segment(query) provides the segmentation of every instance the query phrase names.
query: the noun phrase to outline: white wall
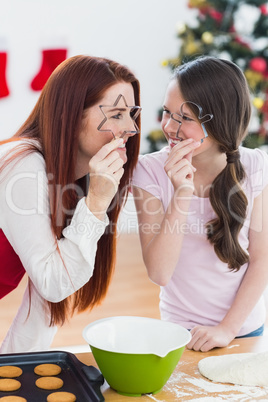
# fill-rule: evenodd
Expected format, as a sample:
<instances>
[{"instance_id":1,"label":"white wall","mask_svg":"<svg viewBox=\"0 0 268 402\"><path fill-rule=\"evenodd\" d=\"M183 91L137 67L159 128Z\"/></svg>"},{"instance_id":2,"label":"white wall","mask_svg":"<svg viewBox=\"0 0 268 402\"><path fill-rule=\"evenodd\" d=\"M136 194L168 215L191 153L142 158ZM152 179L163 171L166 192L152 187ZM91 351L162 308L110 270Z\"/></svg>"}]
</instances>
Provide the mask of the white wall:
<instances>
[{"instance_id":1,"label":"white wall","mask_svg":"<svg viewBox=\"0 0 268 402\"><path fill-rule=\"evenodd\" d=\"M191 20L194 16L193 12L187 8L187 0L168 0L164 1L148 0L32 0L6 0L1 2L0 23L0 51L4 49L8 51L7 81L11 94L5 98L0 98L0 140L11 136L26 118L33 107L40 93L31 90L30 83L39 70L41 63L41 51L52 46L68 46L68 56L79 54L86 54L109 57L127 65L133 70L140 80L141 84L142 118L142 151L146 151L147 145L145 138L149 131L158 126L156 119L157 109L161 106L167 82L170 74L170 70L161 66L161 60L176 56L179 46L179 42L176 36L176 27L178 23Z\"/></svg>"}]
</instances>

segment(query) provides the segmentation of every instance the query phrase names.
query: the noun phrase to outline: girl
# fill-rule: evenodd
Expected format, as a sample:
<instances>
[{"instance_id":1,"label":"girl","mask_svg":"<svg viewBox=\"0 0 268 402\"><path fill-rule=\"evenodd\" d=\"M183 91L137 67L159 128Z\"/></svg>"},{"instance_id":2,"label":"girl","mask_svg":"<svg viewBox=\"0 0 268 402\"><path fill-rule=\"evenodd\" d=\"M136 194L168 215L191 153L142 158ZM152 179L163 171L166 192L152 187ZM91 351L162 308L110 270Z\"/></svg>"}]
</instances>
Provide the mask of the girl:
<instances>
[{"instance_id":1,"label":"girl","mask_svg":"<svg viewBox=\"0 0 268 402\"><path fill-rule=\"evenodd\" d=\"M116 224L120 210L127 197L129 181L138 158L139 146L139 109L139 82L129 69L111 60L86 56L75 56L62 63L52 74L47 82L33 111L14 137L1 143L0 150L0 296L3 297L17 286L26 271L30 279L21 306L1 347L1 353L23 352L46 349L50 346L58 325L62 325L70 314L92 308L102 300L106 293L114 267L115 255ZM101 105L107 105L110 123L100 131L98 127L104 118ZM124 105L116 106L115 101L119 97L124 99Z\"/></svg>"},{"instance_id":2,"label":"girl","mask_svg":"<svg viewBox=\"0 0 268 402\"><path fill-rule=\"evenodd\" d=\"M246 135L251 115L250 96L246 80L240 68L231 62L211 57L200 57L177 68L168 86L163 105L162 129L169 144L158 152L141 156L133 178L133 190L139 222L139 231L144 261L151 280L161 286L160 297L160 309L162 319L175 322L191 330L192 338L188 348L205 352L215 347L225 347L234 337L261 335L265 319L265 307L262 295L268 281L268 210L264 207L268 201L268 157L262 150L242 148L241 144Z\"/></svg>"}]
</instances>

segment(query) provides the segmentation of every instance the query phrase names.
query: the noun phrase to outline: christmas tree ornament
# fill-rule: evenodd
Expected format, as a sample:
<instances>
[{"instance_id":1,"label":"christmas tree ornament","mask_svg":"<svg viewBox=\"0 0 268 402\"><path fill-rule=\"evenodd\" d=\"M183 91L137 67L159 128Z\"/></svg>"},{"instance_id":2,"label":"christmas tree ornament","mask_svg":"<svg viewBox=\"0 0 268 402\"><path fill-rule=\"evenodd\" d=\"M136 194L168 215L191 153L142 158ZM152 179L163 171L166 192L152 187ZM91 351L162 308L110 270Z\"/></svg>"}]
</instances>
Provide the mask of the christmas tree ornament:
<instances>
[{"instance_id":1,"label":"christmas tree ornament","mask_svg":"<svg viewBox=\"0 0 268 402\"><path fill-rule=\"evenodd\" d=\"M224 15L224 14L213 8L209 8L208 10L208 14L209 14L211 18L213 18L216 22L221 23L223 19Z\"/></svg>"},{"instance_id":2,"label":"christmas tree ornament","mask_svg":"<svg viewBox=\"0 0 268 402\"><path fill-rule=\"evenodd\" d=\"M161 61L161 66L165 67L168 66L169 62L167 59L165 59Z\"/></svg>"},{"instance_id":3,"label":"christmas tree ornament","mask_svg":"<svg viewBox=\"0 0 268 402\"><path fill-rule=\"evenodd\" d=\"M208 45L213 43L214 39L212 34L209 32L207 31L203 33L201 37L202 41L206 44L208 44Z\"/></svg>"},{"instance_id":4,"label":"christmas tree ornament","mask_svg":"<svg viewBox=\"0 0 268 402\"><path fill-rule=\"evenodd\" d=\"M207 5L207 1L205 0L189 0L188 3L188 7L191 8L201 8Z\"/></svg>"},{"instance_id":5,"label":"christmas tree ornament","mask_svg":"<svg viewBox=\"0 0 268 402\"><path fill-rule=\"evenodd\" d=\"M186 24L180 22L180 23L177 24L177 32L179 36L183 35L186 31Z\"/></svg>"},{"instance_id":6,"label":"christmas tree ornament","mask_svg":"<svg viewBox=\"0 0 268 402\"><path fill-rule=\"evenodd\" d=\"M200 49L200 45L199 42L195 41L188 41L190 42L185 45L185 54L188 55L192 55L198 53Z\"/></svg>"},{"instance_id":7,"label":"christmas tree ornament","mask_svg":"<svg viewBox=\"0 0 268 402\"><path fill-rule=\"evenodd\" d=\"M166 141L166 139L162 131L163 130L154 130L150 132L150 136L152 141L156 142L160 141L165 143Z\"/></svg>"},{"instance_id":8,"label":"christmas tree ornament","mask_svg":"<svg viewBox=\"0 0 268 402\"><path fill-rule=\"evenodd\" d=\"M169 66L173 68L174 68L181 64L181 60L177 58L173 58L175 59L163 60L161 63L162 66L164 67Z\"/></svg>"},{"instance_id":9,"label":"christmas tree ornament","mask_svg":"<svg viewBox=\"0 0 268 402\"><path fill-rule=\"evenodd\" d=\"M254 106L256 109L260 109L262 108L264 104L264 100L263 99L259 97L255 97L252 102Z\"/></svg>"},{"instance_id":10,"label":"christmas tree ornament","mask_svg":"<svg viewBox=\"0 0 268 402\"><path fill-rule=\"evenodd\" d=\"M47 80L56 67L67 58L67 48L57 48L55 49L47 49L42 51L42 57L41 66L39 71L36 75L31 82L31 88L35 91L41 91L43 88Z\"/></svg>"},{"instance_id":11,"label":"christmas tree ornament","mask_svg":"<svg viewBox=\"0 0 268 402\"><path fill-rule=\"evenodd\" d=\"M10 93L7 83L6 75L7 59L7 52L3 51L0 51L0 98L7 97Z\"/></svg>"},{"instance_id":12,"label":"christmas tree ornament","mask_svg":"<svg viewBox=\"0 0 268 402\"><path fill-rule=\"evenodd\" d=\"M257 72L263 73L265 72L267 68L267 64L264 58L260 57L256 57L252 59L251 59L249 63L249 67L253 70Z\"/></svg>"},{"instance_id":13,"label":"christmas tree ornament","mask_svg":"<svg viewBox=\"0 0 268 402\"><path fill-rule=\"evenodd\" d=\"M268 9L266 4L264 4L259 7L261 12L264 16L268 16Z\"/></svg>"},{"instance_id":14,"label":"christmas tree ornament","mask_svg":"<svg viewBox=\"0 0 268 402\"><path fill-rule=\"evenodd\" d=\"M253 71L254 70L248 69L244 71L244 73L248 82L248 83L251 88L252 89L256 91L256 89L261 82L263 81L263 76L261 73Z\"/></svg>"}]
</instances>

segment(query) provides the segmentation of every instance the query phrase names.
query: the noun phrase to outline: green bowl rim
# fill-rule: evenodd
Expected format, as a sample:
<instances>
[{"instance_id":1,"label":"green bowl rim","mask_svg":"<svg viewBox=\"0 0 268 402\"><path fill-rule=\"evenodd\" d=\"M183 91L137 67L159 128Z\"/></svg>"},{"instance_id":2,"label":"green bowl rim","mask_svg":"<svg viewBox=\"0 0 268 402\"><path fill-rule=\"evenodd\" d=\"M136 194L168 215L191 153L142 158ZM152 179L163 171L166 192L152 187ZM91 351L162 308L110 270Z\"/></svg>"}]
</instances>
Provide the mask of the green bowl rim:
<instances>
[{"instance_id":1,"label":"green bowl rim","mask_svg":"<svg viewBox=\"0 0 268 402\"><path fill-rule=\"evenodd\" d=\"M184 333L188 335L188 339L186 342L182 342L175 347L171 348L166 352L165 356L172 351L179 349L186 346L190 341L192 337L190 332L185 328L178 324L171 322L153 318L149 317L133 316L111 316L113 317L108 317L96 320L89 324L84 328L82 333L83 337L85 340L89 345L101 350L108 352L121 354L138 355L157 355L161 357L165 357L152 352L146 353L129 352L129 351L123 352L125 351L116 352L118 351L111 350L108 348L101 348L92 342L91 342L87 339L86 334L89 328L93 327L98 324L107 321L118 319L128 319L132 320L136 319L140 319L148 321L149 320L155 321L162 322L171 326L176 326L180 328Z\"/></svg>"}]
</instances>

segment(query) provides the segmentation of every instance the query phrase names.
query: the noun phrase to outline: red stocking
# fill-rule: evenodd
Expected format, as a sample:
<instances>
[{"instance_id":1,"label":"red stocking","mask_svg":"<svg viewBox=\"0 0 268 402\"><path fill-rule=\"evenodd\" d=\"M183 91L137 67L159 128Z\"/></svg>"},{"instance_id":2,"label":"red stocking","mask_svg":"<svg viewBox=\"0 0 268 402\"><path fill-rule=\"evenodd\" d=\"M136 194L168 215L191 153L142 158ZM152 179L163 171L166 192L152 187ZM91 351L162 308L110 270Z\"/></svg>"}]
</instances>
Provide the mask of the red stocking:
<instances>
[{"instance_id":1,"label":"red stocking","mask_svg":"<svg viewBox=\"0 0 268 402\"><path fill-rule=\"evenodd\" d=\"M6 52L0 51L0 98L8 96L10 92L9 91L6 80L6 72L7 58L7 54Z\"/></svg>"},{"instance_id":2,"label":"red stocking","mask_svg":"<svg viewBox=\"0 0 268 402\"><path fill-rule=\"evenodd\" d=\"M55 68L62 62L66 59L67 55L67 50L65 49L51 49L47 50L43 50L42 53L42 64L40 70L34 78L31 83L31 88L36 91L41 91L44 86L47 80Z\"/></svg>"}]
</instances>

